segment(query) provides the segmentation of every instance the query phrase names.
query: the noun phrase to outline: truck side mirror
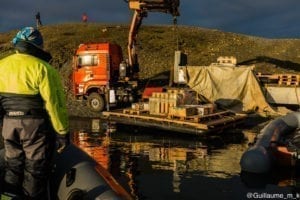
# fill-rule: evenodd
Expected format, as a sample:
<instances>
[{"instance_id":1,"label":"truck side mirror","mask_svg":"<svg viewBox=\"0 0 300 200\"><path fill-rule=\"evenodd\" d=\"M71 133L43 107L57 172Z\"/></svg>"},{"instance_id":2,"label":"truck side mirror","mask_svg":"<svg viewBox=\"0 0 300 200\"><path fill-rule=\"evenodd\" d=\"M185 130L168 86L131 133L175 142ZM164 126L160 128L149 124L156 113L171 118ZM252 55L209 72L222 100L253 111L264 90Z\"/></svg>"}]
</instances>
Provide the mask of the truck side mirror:
<instances>
[{"instance_id":1,"label":"truck side mirror","mask_svg":"<svg viewBox=\"0 0 300 200\"><path fill-rule=\"evenodd\" d=\"M127 63L125 62L121 62L119 66L119 79L123 80L123 78L124 80L127 74Z\"/></svg>"}]
</instances>

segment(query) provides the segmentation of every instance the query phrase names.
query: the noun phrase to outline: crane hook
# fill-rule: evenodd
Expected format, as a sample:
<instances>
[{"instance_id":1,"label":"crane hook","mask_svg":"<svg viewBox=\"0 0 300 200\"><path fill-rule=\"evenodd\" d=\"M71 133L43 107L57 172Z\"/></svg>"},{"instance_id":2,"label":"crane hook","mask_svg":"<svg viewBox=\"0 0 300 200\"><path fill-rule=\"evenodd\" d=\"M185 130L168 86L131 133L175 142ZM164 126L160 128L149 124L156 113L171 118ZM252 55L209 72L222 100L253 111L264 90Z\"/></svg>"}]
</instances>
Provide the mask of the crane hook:
<instances>
[{"instance_id":1,"label":"crane hook","mask_svg":"<svg viewBox=\"0 0 300 200\"><path fill-rule=\"evenodd\" d=\"M177 25L177 17L175 15L173 18L173 25Z\"/></svg>"}]
</instances>

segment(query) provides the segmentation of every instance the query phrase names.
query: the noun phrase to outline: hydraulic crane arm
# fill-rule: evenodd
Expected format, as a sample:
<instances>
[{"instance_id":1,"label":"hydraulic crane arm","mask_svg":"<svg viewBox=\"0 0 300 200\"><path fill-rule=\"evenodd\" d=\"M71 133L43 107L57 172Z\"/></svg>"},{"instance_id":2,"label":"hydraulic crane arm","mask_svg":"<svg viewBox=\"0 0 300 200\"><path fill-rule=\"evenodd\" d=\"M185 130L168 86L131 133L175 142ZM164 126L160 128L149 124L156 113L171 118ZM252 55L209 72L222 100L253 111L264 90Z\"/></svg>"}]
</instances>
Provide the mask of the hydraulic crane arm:
<instances>
[{"instance_id":1,"label":"hydraulic crane arm","mask_svg":"<svg viewBox=\"0 0 300 200\"><path fill-rule=\"evenodd\" d=\"M133 78L138 78L137 75L139 70L138 57L137 59L136 44L138 31L142 23L143 18L147 16L148 12L159 12L168 13L172 15L174 20L173 22L176 23L176 17L179 16L179 0L127 0L130 9L135 11L134 12L130 27L128 39L128 62L130 69Z\"/></svg>"},{"instance_id":2,"label":"hydraulic crane arm","mask_svg":"<svg viewBox=\"0 0 300 200\"><path fill-rule=\"evenodd\" d=\"M156 12L163 12L172 14L174 16L179 16L179 12L178 10L179 4L179 0L128 0L130 9L135 10L151 11Z\"/></svg>"}]
</instances>

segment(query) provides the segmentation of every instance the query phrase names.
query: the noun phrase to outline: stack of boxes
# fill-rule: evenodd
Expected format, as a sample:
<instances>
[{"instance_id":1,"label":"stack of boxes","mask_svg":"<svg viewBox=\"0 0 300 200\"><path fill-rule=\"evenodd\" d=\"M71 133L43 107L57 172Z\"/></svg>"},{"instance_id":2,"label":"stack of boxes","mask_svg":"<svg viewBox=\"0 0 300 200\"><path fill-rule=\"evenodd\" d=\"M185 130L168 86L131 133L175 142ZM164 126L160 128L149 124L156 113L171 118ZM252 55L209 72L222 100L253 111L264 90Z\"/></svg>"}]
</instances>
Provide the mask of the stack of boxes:
<instances>
[{"instance_id":1,"label":"stack of boxes","mask_svg":"<svg viewBox=\"0 0 300 200\"><path fill-rule=\"evenodd\" d=\"M197 105L197 94L195 91L188 88L181 89L175 88L170 88L165 92L156 92L151 95L153 96L149 98L149 113L152 115L157 115L175 117L184 117L196 115L205 115L213 113L213 104Z\"/></svg>"},{"instance_id":2,"label":"stack of boxes","mask_svg":"<svg viewBox=\"0 0 300 200\"><path fill-rule=\"evenodd\" d=\"M131 107L131 111L142 111L149 112L150 115L156 115L165 116L170 118L174 117L178 117L182 118L192 116L202 116L212 114L214 111L214 104L205 104L197 105L197 94L195 91L188 88L181 89L175 88L168 88L166 92L153 92L151 97L149 98L149 102L143 102L133 103Z\"/></svg>"},{"instance_id":3,"label":"stack of boxes","mask_svg":"<svg viewBox=\"0 0 300 200\"><path fill-rule=\"evenodd\" d=\"M155 92L151 95L153 96L149 98L149 113L153 115L168 115L169 111L171 107L175 107L179 106L183 104L182 100L184 95L180 94L165 92Z\"/></svg>"}]
</instances>

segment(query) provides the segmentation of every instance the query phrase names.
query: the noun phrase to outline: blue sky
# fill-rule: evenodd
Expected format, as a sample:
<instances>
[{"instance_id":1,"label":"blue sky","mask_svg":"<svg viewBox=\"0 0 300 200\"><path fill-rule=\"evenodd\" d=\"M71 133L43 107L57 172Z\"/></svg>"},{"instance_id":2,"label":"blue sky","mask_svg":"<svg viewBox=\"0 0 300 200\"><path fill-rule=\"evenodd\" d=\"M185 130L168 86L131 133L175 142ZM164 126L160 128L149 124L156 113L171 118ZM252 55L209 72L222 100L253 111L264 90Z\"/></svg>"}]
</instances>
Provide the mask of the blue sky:
<instances>
[{"instance_id":1,"label":"blue sky","mask_svg":"<svg viewBox=\"0 0 300 200\"><path fill-rule=\"evenodd\" d=\"M193 26L243 34L271 38L300 38L300 14L299 10L300 4L300 0L181 0L180 10L181 15L178 19L178 25L184 25ZM1 0L0 15L0 32L4 32L15 29L19 29L25 26L35 26L35 21L34 16L37 11L40 11L43 24L52 24L68 22L79 22L81 19L81 15L84 11L89 15L89 22L129 24L132 14L124 0L28 0L24 1L20 0ZM172 24L172 16L162 13L149 13L148 17L144 20L144 24Z\"/></svg>"}]
</instances>

